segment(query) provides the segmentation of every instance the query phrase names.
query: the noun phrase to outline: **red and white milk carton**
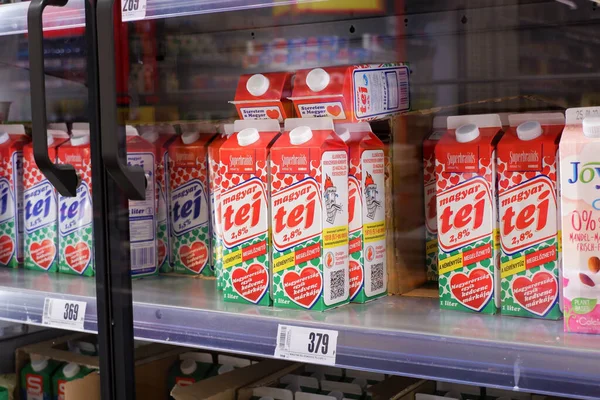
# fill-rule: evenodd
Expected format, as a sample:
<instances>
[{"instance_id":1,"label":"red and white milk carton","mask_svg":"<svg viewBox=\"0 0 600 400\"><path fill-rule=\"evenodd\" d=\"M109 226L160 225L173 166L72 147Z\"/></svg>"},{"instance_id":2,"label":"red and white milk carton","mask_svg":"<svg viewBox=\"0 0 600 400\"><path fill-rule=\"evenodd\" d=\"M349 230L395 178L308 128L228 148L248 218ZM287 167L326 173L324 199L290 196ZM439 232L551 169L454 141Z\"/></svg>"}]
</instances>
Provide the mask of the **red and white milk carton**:
<instances>
[{"instance_id":1,"label":"red and white milk carton","mask_svg":"<svg viewBox=\"0 0 600 400\"><path fill-rule=\"evenodd\" d=\"M349 185L348 189L349 247L350 302L364 303L387 294L386 241L385 207L386 203L385 194L385 155L384 144L372 131L369 122L336 124L336 131L342 140L347 144L349 151Z\"/></svg>"},{"instance_id":2,"label":"red and white milk carton","mask_svg":"<svg viewBox=\"0 0 600 400\"><path fill-rule=\"evenodd\" d=\"M222 175L224 174L225 168L220 158L220 148L225 142L234 132L234 124L223 124L218 129L218 134L208 146L208 159L209 191L211 206L211 252L212 264L214 269L217 282L217 290L223 290L222 269L222 239L221 216L220 212L221 184Z\"/></svg>"},{"instance_id":3,"label":"red and white milk carton","mask_svg":"<svg viewBox=\"0 0 600 400\"><path fill-rule=\"evenodd\" d=\"M168 192L167 188L168 176L168 147L172 141L176 139L176 133L175 129L172 125L164 124L165 125L144 126L140 127L141 134L142 138L154 145L156 154L156 191L158 196L156 226L157 254L157 264L159 272L164 273L172 272L172 264L170 248L170 222L168 208Z\"/></svg>"},{"instance_id":4,"label":"red and white milk carton","mask_svg":"<svg viewBox=\"0 0 600 400\"><path fill-rule=\"evenodd\" d=\"M348 148L335 132L331 118L286 119L285 132L277 140L271 149L271 205L272 219L274 306L289 308L324 310L349 302L348 237Z\"/></svg>"},{"instance_id":5,"label":"red and white milk carton","mask_svg":"<svg viewBox=\"0 0 600 400\"><path fill-rule=\"evenodd\" d=\"M157 151L154 145L141 137L133 126L126 126L127 163L131 166L138 166L143 168L146 178L145 200L129 200L130 253L131 259L131 277L149 276L158 274L157 257L158 253L157 246L157 214L158 194L156 180Z\"/></svg>"},{"instance_id":6,"label":"red and white milk carton","mask_svg":"<svg viewBox=\"0 0 600 400\"><path fill-rule=\"evenodd\" d=\"M23 230L24 226L23 213L23 146L29 142L29 138L25 134L24 125L0 125L0 266L12 268L18 268L23 261Z\"/></svg>"},{"instance_id":7,"label":"red and white milk carton","mask_svg":"<svg viewBox=\"0 0 600 400\"><path fill-rule=\"evenodd\" d=\"M298 71L295 76L292 97L296 116L304 118L309 117L328 117L334 119L338 122L353 122L366 121L386 118L394 114L409 110L409 66L404 63L387 63L308 69Z\"/></svg>"},{"instance_id":8,"label":"red and white milk carton","mask_svg":"<svg viewBox=\"0 0 600 400\"><path fill-rule=\"evenodd\" d=\"M282 123L284 119L293 117L293 108L291 102L288 98L291 94L292 90L292 79L293 73L287 72L274 72L272 73L254 74L242 75L238 83L234 101L229 102L236 106L240 119L250 120L275 119Z\"/></svg>"},{"instance_id":9,"label":"red and white milk carton","mask_svg":"<svg viewBox=\"0 0 600 400\"><path fill-rule=\"evenodd\" d=\"M437 266L438 256L437 223L436 191L435 154L435 148L440 138L446 133L446 121L447 117L443 116L434 117L433 124L433 132L424 140L422 149L423 153L424 198L425 222L425 262L427 277L429 281L438 281L438 270Z\"/></svg>"},{"instance_id":10,"label":"red and white milk carton","mask_svg":"<svg viewBox=\"0 0 600 400\"><path fill-rule=\"evenodd\" d=\"M445 309L496 314L500 305L500 280L498 238L498 219L496 193L496 145L501 135L501 123L498 114L455 116L447 118L447 131L442 137L435 148L437 197L438 259L440 306Z\"/></svg>"},{"instance_id":11,"label":"red and white milk carton","mask_svg":"<svg viewBox=\"0 0 600 400\"><path fill-rule=\"evenodd\" d=\"M225 301L263 305L271 305L271 238L269 232L271 220L269 186L269 151L274 139L280 135L280 124L275 120L263 121L235 121L234 126L235 133L224 142L220 149L220 159L223 165L223 171L221 175L220 212L222 239L222 272L223 292Z\"/></svg>"},{"instance_id":12,"label":"red and white milk carton","mask_svg":"<svg viewBox=\"0 0 600 400\"><path fill-rule=\"evenodd\" d=\"M182 126L183 134L172 142L168 149L170 182L170 189L171 241L174 272L191 275L214 276L210 263L210 204L208 192L209 187L208 176L208 145L216 134L216 127L208 123L198 123Z\"/></svg>"},{"instance_id":13,"label":"red and white milk carton","mask_svg":"<svg viewBox=\"0 0 600 400\"><path fill-rule=\"evenodd\" d=\"M559 139L564 127L564 115L560 113L534 113L530 114L514 114L509 116L509 128L497 145L498 191L500 242L501 248L500 260L502 296L502 314L537 318L558 319L562 317L559 301L560 283L560 270L558 202L557 157Z\"/></svg>"}]
</instances>

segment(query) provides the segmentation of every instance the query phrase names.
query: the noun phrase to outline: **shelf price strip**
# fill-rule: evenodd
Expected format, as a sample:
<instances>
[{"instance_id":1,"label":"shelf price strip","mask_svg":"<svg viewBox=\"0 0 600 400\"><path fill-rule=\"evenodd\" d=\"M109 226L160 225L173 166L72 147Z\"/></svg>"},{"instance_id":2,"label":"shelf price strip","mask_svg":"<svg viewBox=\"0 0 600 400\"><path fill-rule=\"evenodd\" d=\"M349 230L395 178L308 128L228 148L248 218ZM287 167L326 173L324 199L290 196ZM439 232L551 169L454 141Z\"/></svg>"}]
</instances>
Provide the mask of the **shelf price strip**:
<instances>
[{"instance_id":1,"label":"shelf price strip","mask_svg":"<svg viewBox=\"0 0 600 400\"><path fill-rule=\"evenodd\" d=\"M314 328L309 328L278 324L277 339L274 356L279 358L316 364L335 365L336 361L338 331Z\"/></svg>"},{"instance_id":2,"label":"shelf price strip","mask_svg":"<svg viewBox=\"0 0 600 400\"><path fill-rule=\"evenodd\" d=\"M43 325L50 326L57 328L62 328L70 330L84 330L84 324L85 314L87 303L85 302L50 298L45 298L43 311L42 322Z\"/></svg>"}]
</instances>

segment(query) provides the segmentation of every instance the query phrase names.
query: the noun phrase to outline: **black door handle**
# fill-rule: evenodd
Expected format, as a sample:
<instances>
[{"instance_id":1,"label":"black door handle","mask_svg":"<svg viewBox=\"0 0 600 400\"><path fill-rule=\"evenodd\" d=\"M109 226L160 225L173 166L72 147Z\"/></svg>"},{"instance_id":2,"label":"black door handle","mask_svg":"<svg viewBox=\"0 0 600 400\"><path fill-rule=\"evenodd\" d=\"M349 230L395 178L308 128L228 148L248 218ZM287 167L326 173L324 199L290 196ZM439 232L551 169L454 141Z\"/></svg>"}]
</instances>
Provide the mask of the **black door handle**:
<instances>
[{"instance_id":1,"label":"black door handle","mask_svg":"<svg viewBox=\"0 0 600 400\"><path fill-rule=\"evenodd\" d=\"M115 60L114 31L114 0L98 0L96 18L98 37L98 60L100 99L100 124L101 146L103 160L108 172L129 200L145 200L146 179L143 168L138 166L129 166L123 162L120 155L119 137L125 137L125 127L117 125L117 106Z\"/></svg>"},{"instance_id":2,"label":"black door handle","mask_svg":"<svg viewBox=\"0 0 600 400\"><path fill-rule=\"evenodd\" d=\"M71 197L75 196L77 187L79 183L79 179L73 166L66 164L56 164L48 157L46 108L43 42L43 28L42 15L46 6L63 6L67 5L67 0L32 0L28 8L28 40L30 71L31 108L32 118L32 137L34 158L39 169L61 195Z\"/></svg>"}]
</instances>

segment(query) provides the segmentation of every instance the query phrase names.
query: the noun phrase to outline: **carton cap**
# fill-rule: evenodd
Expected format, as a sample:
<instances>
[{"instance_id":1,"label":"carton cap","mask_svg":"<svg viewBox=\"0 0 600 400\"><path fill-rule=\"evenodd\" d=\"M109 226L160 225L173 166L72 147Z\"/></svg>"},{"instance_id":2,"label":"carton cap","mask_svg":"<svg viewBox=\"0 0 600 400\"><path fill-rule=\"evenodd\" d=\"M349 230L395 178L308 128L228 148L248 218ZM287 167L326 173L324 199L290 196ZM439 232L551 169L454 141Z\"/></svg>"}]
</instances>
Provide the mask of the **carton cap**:
<instances>
[{"instance_id":1,"label":"carton cap","mask_svg":"<svg viewBox=\"0 0 600 400\"><path fill-rule=\"evenodd\" d=\"M219 375L227 373L232 371L236 368L232 365L223 365L219 367L218 372Z\"/></svg>"},{"instance_id":2,"label":"carton cap","mask_svg":"<svg viewBox=\"0 0 600 400\"><path fill-rule=\"evenodd\" d=\"M81 146L89 143L90 139L89 135L83 135L75 136L75 135L71 137L70 142L72 146Z\"/></svg>"},{"instance_id":3,"label":"carton cap","mask_svg":"<svg viewBox=\"0 0 600 400\"><path fill-rule=\"evenodd\" d=\"M159 135L157 131L153 130L148 130L141 135L144 139L152 143L154 143L159 137Z\"/></svg>"},{"instance_id":4,"label":"carton cap","mask_svg":"<svg viewBox=\"0 0 600 400\"><path fill-rule=\"evenodd\" d=\"M68 138L69 136L67 132L63 130L53 129L48 129L47 131L48 135L50 135L56 138Z\"/></svg>"},{"instance_id":5,"label":"carton cap","mask_svg":"<svg viewBox=\"0 0 600 400\"><path fill-rule=\"evenodd\" d=\"M191 359L186 359L181 362L180 367L182 373L186 375L190 375L194 373L195 372L197 368L197 364L195 360Z\"/></svg>"},{"instance_id":6,"label":"carton cap","mask_svg":"<svg viewBox=\"0 0 600 400\"><path fill-rule=\"evenodd\" d=\"M313 135L311 129L307 126L299 126L290 131L289 135L290 139L290 143L294 145L299 145L305 143L311 139Z\"/></svg>"},{"instance_id":7,"label":"carton cap","mask_svg":"<svg viewBox=\"0 0 600 400\"><path fill-rule=\"evenodd\" d=\"M583 127L583 132L585 136L593 138L600 138L600 117L587 117L583 119L582 125Z\"/></svg>"},{"instance_id":8,"label":"carton cap","mask_svg":"<svg viewBox=\"0 0 600 400\"><path fill-rule=\"evenodd\" d=\"M39 372L43 370L47 367L48 363L48 358L46 357L42 357L44 358L34 359L31 362L32 369L36 372Z\"/></svg>"},{"instance_id":9,"label":"carton cap","mask_svg":"<svg viewBox=\"0 0 600 400\"><path fill-rule=\"evenodd\" d=\"M6 132L1 132L0 135L0 144L4 143L8 141L10 137L8 133Z\"/></svg>"},{"instance_id":10,"label":"carton cap","mask_svg":"<svg viewBox=\"0 0 600 400\"><path fill-rule=\"evenodd\" d=\"M47 136L47 145L49 146L53 144L54 142L54 136L50 134L48 135Z\"/></svg>"},{"instance_id":11,"label":"carton cap","mask_svg":"<svg viewBox=\"0 0 600 400\"><path fill-rule=\"evenodd\" d=\"M126 136L139 136L139 134L136 128L130 125L127 125L126 128Z\"/></svg>"},{"instance_id":12,"label":"carton cap","mask_svg":"<svg viewBox=\"0 0 600 400\"><path fill-rule=\"evenodd\" d=\"M78 342L78 346L81 350L86 352L89 353L95 353L96 351L96 347L93 343L85 342Z\"/></svg>"},{"instance_id":13,"label":"carton cap","mask_svg":"<svg viewBox=\"0 0 600 400\"><path fill-rule=\"evenodd\" d=\"M337 130L336 131L336 132L341 139L345 142L347 142L350 138L350 132L348 128L342 128Z\"/></svg>"},{"instance_id":14,"label":"carton cap","mask_svg":"<svg viewBox=\"0 0 600 400\"><path fill-rule=\"evenodd\" d=\"M64 374L66 378L71 378L78 374L80 371L80 367L78 364L74 363L67 363L63 368L63 374Z\"/></svg>"},{"instance_id":15,"label":"carton cap","mask_svg":"<svg viewBox=\"0 0 600 400\"><path fill-rule=\"evenodd\" d=\"M246 88L250 94L257 97L264 95L267 91L269 87L269 79L265 76L261 74L253 74L248 80L246 84Z\"/></svg>"},{"instance_id":16,"label":"carton cap","mask_svg":"<svg viewBox=\"0 0 600 400\"><path fill-rule=\"evenodd\" d=\"M90 134L89 130L77 129L79 130L72 130L72 132L71 136L74 137L81 136L85 136Z\"/></svg>"},{"instance_id":17,"label":"carton cap","mask_svg":"<svg viewBox=\"0 0 600 400\"><path fill-rule=\"evenodd\" d=\"M465 143L470 142L478 138L480 134L479 129L476 124L466 124L458 127L455 132L456 140L461 143Z\"/></svg>"},{"instance_id":18,"label":"carton cap","mask_svg":"<svg viewBox=\"0 0 600 400\"><path fill-rule=\"evenodd\" d=\"M322 91L324 89L329 85L330 81L330 77L328 73L324 69L320 68L315 68L308 73L306 77L306 83L310 90L316 92Z\"/></svg>"},{"instance_id":19,"label":"carton cap","mask_svg":"<svg viewBox=\"0 0 600 400\"><path fill-rule=\"evenodd\" d=\"M290 131L297 127L302 126L307 126L313 130L334 130L333 118L325 117L320 117L316 118L287 118L284 123L284 131Z\"/></svg>"},{"instance_id":20,"label":"carton cap","mask_svg":"<svg viewBox=\"0 0 600 400\"><path fill-rule=\"evenodd\" d=\"M190 144L196 141L200 138L200 133L196 131L191 131L193 132L186 132L181 135L181 138L184 144Z\"/></svg>"},{"instance_id":21,"label":"carton cap","mask_svg":"<svg viewBox=\"0 0 600 400\"><path fill-rule=\"evenodd\" d=\"M525 141L532 140L542 135L542 127L538 121L529 121L521 123L516 130L517 135L520 140Z\"/></svg>"},{"instance_id":22,"label":"carton cap","mask_svg":"<svg viewBox=\"0 0 600 400\"><path fill-rule=\"evenodd\" d=\"M241 146L247 146L258 141L260 137L259 131L255 128L246 128L237 133L237 138L238 144Z\"/></svg>"}]
</instances>

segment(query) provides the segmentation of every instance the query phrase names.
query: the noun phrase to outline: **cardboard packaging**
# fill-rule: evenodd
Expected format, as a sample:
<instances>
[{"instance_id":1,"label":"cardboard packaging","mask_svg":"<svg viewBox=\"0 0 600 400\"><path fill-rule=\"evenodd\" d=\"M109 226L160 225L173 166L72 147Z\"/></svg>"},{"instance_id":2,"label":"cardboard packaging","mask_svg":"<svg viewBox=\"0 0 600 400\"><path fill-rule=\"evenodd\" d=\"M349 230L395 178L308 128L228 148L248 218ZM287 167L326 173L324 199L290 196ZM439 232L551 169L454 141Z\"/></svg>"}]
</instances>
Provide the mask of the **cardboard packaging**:
<instances>
[{"instance_id":1,"label":"cardboard packaging","mask_svg":"<svg viewBox=\"0 0 600 400\"><path fill-rule=\"evenodd\" d=\"M499 142L497 148L498 193L501 260L502 314L537 318L558 319L562 317L559 302L560 259L559 246L557 162L558 142L564 126L564 115L560 113L517 114L509 116L510 127Z\"/></svg>"},{"instance_id":2,"label":"cardboard packaging","mask_svg":"<svg viewBox=\"0 0 600 400\"><path fill-rule=\"evenodd\" d=\"M439 251L438 256L440 308L445 309L496 314L500 305L500 283L498 233L498 219L495 184L496 180L496 144L501 135L501 122L497 114L454 116L447 119L448 130L442 137L435 148L437 199L437 218Z\"/></svg>"},{"instance_id":3,"label":"cardboard packaging","mask_svg":"<svg viewBox=\"0 0 600 400\"><path fill-rule=\"evenodd\" d=\"M269 186L269 151L273 142L280 134L279 122L273 120L266 121L235 121L234 126L235 133L222 144L218 153L225 169L221 175L220 216L223 239L222 273L223 291L225 301L265 305L272 305L270 289L271 285L271 239L269 233L271 218Z\"/></svg>"},{"instance_id":4,"label":"cardboard packaging","mask_svg":"<svg viewBox=\"0 0 600 400\"><path fill-rule=\"evenodd\" d=\"M348 243L348 151L346 144L334 133L332 120L328 118L309 119L286 119L285 131L271 148L271 209L272 213L274 306L279 307L320 310L321 311L347 303L349 298Z\"/></svg>"},{"instance_id":5,"label":"cardboard packaging","mask_svg":"<svg viewBox=\"0 0 600 400\"><path fill-rule=\"evenodd\" d=\"M234 101L229 102L235 105L240 119L247 120L253 120L274 119L281 123L288 118L293 117L293 109L291 101L287 99L292 94L292 78L293 74L288 72L274 72L272 73L255 74L242 75L238 83Z\"/></svg>"},{"instance_id":6,"label":"cardboard packaging","mask_svg":"<svg viewBox=\"0 0 600 400\"><path fill-rule=\"evenodd\" d=\"M359 122L386 118L390 116L410 109L409 96L409 69L406 63L387 63L308 69L298 71L295 76L293 92L291 97L297 117L327 117L332 118L339 122Z\"/></svg>"}]
</instances>

